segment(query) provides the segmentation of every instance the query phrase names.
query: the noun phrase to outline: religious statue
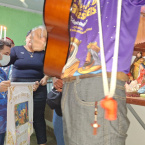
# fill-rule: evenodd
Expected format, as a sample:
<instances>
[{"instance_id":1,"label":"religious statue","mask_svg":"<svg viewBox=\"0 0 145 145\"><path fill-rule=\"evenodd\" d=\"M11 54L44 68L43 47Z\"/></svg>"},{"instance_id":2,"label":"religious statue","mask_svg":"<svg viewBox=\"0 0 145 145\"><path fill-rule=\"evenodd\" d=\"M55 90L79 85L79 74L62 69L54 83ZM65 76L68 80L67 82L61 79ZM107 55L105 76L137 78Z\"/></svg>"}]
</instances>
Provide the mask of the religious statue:
<instances>
[{"instance_id":1,"label":"religious statue","mask_svg":"<svg viewBox=\"0 0 145 145\"><path fill-rule=\"evenodd\" d=\"M139 74L139 68L140 64L144 62L144 58L142 58L142 52L138 52L136 55L136 57L130 68L130 72L132 75L134 80L136 80Z\"/></svg>"}]
</instances>

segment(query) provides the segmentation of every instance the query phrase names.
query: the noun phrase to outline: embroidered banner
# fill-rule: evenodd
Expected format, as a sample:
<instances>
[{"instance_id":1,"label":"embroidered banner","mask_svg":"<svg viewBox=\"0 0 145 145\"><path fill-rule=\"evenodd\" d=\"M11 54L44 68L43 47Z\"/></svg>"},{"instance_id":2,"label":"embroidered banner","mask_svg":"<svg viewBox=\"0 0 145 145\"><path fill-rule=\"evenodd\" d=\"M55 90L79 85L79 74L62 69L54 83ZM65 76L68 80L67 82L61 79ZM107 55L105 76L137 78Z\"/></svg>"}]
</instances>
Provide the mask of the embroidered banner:
<instances>
[{"instance_id":1,"label":"embroidered banner","mask_svg":"<svg viewBox=\"0 0 145 145\"><path fill-rule=\"evenodd\" d=\"M30 145L30 137L33 132L33 84L35 83L11 83L11 87L8 90L8 96L7 115L7 132L6 145Z\"/></svg>"}]
</instances>

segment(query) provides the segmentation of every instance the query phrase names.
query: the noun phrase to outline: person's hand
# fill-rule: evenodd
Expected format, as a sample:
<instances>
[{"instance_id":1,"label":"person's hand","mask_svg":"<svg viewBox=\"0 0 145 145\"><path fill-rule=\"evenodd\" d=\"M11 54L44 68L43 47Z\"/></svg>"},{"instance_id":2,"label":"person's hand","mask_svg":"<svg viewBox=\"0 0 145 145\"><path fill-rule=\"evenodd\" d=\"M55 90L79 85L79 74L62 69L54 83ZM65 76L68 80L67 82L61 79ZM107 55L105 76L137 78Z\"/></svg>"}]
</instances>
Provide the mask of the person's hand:
<instances>
[{"instance_id":1,"label":"person's hand","mask_svg":"<svg viewBox=\"0 0 145 145\"><path fill-rule=\"evenodd\" d=\"M47 37L47 31L45 27L37 27L33 29L32 30L31 34L33 35L31 35L32 49L35 51L41 51L45 50L46 43Z\"/></svg>"},{"instance_id":2,"label":"person's hand","mask_svg":"<svg viewBox=\"0 0 145 145\"><path fill-rule=\"evenodd\" d=\"M7 88L10 87L10 80L6 81L2 81L0 84L0 92L5 92L9 89Z\"/></svg>"},{"instance_id":3,"label":"person's hand","mask_svg":"<svg viewBox=\"0 0 145 145\"><path fill-rule=\"evenodd\" d=\"M37 90L39 86L39 82L37 80L33 86L33 91L36 91Z\"/></svg>"},{"instance_id":4,"label":"person's hand","mask_svg":"<svg viewBox=\"0 0 145 145\"><path fill-rule=\"evenodd\" d=\"M45 86L47 83L47 81L49 77L46 75L40 80L40 84L43 86Z\"/></svg>"},{"instance_id":5,"label":"person's hand","mask_svg":"<svg viewBox=\"0 0 145 145\"><path fill-rule=\"evenodd\" d=\"M63 85L63 81L60 79L54 78L53 80L53 84L55 89L60 92L62 92Z\"/></svg>"}]
</instances>

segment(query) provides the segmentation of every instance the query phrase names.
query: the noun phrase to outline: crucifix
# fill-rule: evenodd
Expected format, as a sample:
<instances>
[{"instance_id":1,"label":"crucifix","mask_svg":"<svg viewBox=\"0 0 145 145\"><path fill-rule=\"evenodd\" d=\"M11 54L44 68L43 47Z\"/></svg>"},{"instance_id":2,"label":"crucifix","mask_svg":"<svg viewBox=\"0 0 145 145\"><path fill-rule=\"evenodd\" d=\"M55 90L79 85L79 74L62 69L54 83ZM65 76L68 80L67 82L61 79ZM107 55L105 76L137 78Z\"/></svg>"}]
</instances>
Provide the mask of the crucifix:
<instances>
[{"instance_id":1,"label":"crucifix","mask_svg":"<svg viewBox=\"0 0 145 145\"><path fill-rule=\"evenodd\" d=\"M97 128L101 126L97 123L97 113L98 115L97 106L97 100L95 103L95 108L94 117L95 115L94 123L91 124L91 125L93 128L93 135L97 135Z\"/></svg>"}]
</instances>

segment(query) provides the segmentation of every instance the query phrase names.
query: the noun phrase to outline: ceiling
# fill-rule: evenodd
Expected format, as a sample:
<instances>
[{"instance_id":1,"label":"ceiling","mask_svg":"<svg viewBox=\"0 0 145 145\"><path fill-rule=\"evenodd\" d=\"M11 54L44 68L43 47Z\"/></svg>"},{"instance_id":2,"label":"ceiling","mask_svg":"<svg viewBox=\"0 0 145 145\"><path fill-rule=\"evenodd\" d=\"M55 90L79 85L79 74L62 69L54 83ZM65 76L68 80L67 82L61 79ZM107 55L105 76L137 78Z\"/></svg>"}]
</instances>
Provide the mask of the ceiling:
<instances>
[{"instance_id":1,"label":"ceiling","mask_svg":"<svg viewBox=\"0 0 145 145\"><path fill-rule=\"evenodd\" d=\"M44 2L46 0L0 0L0 6L4 6L14 8L23 10L37 13L41 13L43 12L43 8ZM143 6L141 10L142 13L145 13L145 6Z\"/></svg>"},{"instance_id":2,"label":"ceiling","mask_svg":"<svg viewBox=\"0 0 145 145\"><path fill-rule=\"evenodd\" d=\"M0 6L4 6L13 8L18 9L19 9L32 12L37 13L42 13L43 11L43 5L45 0L0 0Z\"/></svg>"}]
</instances>

